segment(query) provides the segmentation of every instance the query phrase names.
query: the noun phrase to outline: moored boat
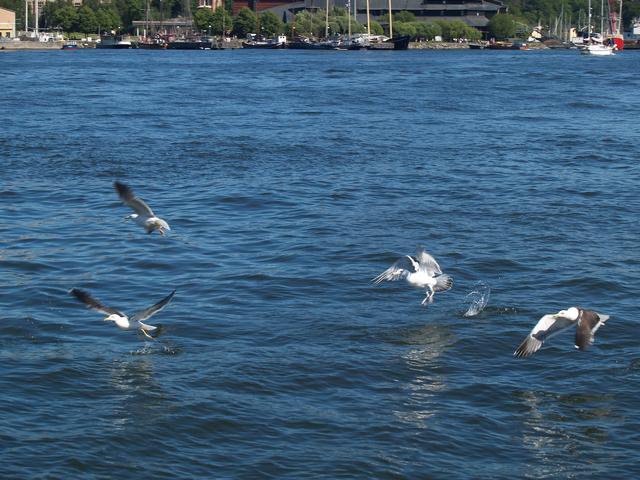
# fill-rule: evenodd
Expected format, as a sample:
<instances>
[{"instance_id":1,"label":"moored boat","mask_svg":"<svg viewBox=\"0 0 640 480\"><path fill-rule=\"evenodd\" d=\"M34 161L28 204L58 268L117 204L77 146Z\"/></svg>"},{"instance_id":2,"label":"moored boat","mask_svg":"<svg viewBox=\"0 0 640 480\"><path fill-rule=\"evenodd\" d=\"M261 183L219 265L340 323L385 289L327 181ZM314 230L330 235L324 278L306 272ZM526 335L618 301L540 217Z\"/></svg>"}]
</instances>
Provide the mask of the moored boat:
<instances>
[{"instance_id":1,"label":"moored boat","mask_svg":"<svg viewBox=\"0 0 640 480\"><path fill-rule=\"evenodd\" d=\"M61 48L63 50L76 50L80 48L76 41L71 40L73 41L68 41L63 44Z\"/></svg>"},{"instance_id":2,"label":"moored boat","mask_svg":"<svg viewBox=\"0 0 640 480\"><path fill-rule=\"evenodd\" d=\"M281 49L287 47L287 40L285 35L279 35L278 37L267 39L265 39L261 36L254 34L247 34L247 40L242 42L242 48L265 49Z\"/></svg>"},{"instance_id":3,"label":"moored boat","mask_svg":"<svg viewBox=\"0 0 640 480\"><path fill-rule=\"evenodd\" d=\"M135 47L140 49L163 50L168 48L168 43L165 38L158 34L151 37L143 37L136 43Z\"/></svg>"},{"instance_id":4,"label":"moored boat","mask_svg":"<svg viewBox=\"0 0 640 480\"><path fill-rule=\"evenodd\" d=\"M128 36L108 34L109 35L100 35L100 42L96 44L96 48L105 49L129 49L133 47L133 44Z\"/></svg>"},{"instance_id":5,"label":"moored boat","mask_svg":"<svg viewBox=\"0 0 640 480\"><path fill-rule=\"evenodd\" d=\"M177 39L168 42L168 49L187 50L210 50L212 47L212 42L210 39L202 37L204 38L193 38Z\"/></svg>"}]
</instances>

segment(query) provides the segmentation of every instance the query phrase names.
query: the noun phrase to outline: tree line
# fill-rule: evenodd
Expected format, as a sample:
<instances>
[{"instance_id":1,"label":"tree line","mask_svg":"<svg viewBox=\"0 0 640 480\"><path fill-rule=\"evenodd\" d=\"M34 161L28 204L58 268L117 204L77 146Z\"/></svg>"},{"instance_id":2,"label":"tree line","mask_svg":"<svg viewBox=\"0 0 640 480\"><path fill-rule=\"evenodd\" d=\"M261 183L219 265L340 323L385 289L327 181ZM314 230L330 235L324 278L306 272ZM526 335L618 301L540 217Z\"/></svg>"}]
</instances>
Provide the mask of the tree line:
<instances>
[{"instance_id":1,"label":"tree line","mask_svg":"<svg viewBox=\"0 0 640 480\"><path fill-rule=\"evenodd\" d=\"M45 4L40 19L40 27L88 34L112 30L133 31L132 21L145 19L158 20L184 16L187 10L184 0L152 0L147 10L146 0L112 0L109 4L98 0L84 0L82 6L74 7L70 0L56 0ZM318 37L324 37L325 27L325 11L306 11L298 13L293 21L287 23L270 12L258 14L246 8L240 10L235 17L231 16L233 0L225 0L224 8L214 12L208 9L197 9L196 0L189 0L195 24L200 31L219 35L223 33L244 37L248 33L261 33L267 37L282 33ZM521 32L530 31L530 27L537 24L549 25L562 14L565 20L575 25L581 17L586 18L588 0L505 0L509 14L495 16L488 27L493 37L509 37ZM480 32L460 21L440 21L426 22L418 21L411 12L399 12L394 14L394 34L407 35L415 39L431 40L439 36L446 40L461 38L472 40L479 38ZM343 34L347 32L349 20L346 9L337 7L330 10L329 21L329 34ZM640 16L640 0L626 0L623 6L624 25L628 28L632 19ZM24 24L24 0L0 0L0 6L15 11L18 28ZM382 25L388 22L386 15L371 23L372 33L384 34ZM355 33L365 32L367 27L351 19L351 31ZM29 11L32 25L33 12ZM594 15L599 10L594 7Z\"/></svg>"}]
</instances>

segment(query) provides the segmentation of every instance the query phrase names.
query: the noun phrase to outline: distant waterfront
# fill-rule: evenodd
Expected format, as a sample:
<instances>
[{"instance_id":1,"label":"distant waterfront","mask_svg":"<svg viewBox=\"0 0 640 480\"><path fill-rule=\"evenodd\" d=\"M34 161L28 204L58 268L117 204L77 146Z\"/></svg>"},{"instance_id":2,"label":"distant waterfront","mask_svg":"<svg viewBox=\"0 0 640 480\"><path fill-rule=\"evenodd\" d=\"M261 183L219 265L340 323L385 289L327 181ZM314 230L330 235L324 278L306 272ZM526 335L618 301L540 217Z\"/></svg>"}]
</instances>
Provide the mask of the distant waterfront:
<instances>
[{"instance_id":1,"label":"distant waterfront","mask_svg":"<svg viewBox=\"0 0 640 480\"><path fill-rule=\"evenodd\" d=\"M2 54L0 109L7 115L0 131L0 466L1 479L394 479L640 479L639 323L640 151L636 118L640 107L640 54L591 59L569 50L476 52L472 50L375 52L244 51L172 52L98 50L56 51ZM511 354L541 315L577 304L612 315L587 353L573 349L571 334L559 335L530 360L515 360ZM107 325L68 294L70 287L87 289L111 307L137 309L177 288L176 297L160 318L166 333L152 345ZM419 244L429 248L455 285L425 309L420 292L395 283L375 288L369 281L403 254L413 253ZM122 218L129 213L112 188L116 178L131 185L173 228L167 236L148 236ZM491 300L480 316L464 317L469 293L480 280L491 287Z\"/></svg>"},{"instance_id":2,"label":"distant waterfront","mask_svg":"<svg viewBox=\"0 0 640 480\"><path fill-rule=\"evenodd\" d=\"M30 42L24 41L22 42L0 41L0 51L21 50L56 50L61 49L65 42ZM436 50L469 49L469 43L449 42L409 42L409 49ZM242 49L242 40L238 39L230 39L225 44L225 49ZM527 46L532 49L547 49L542 43L531 43ZM95 44L91 45L87 45L83 48L94 48Z\"/></svg>"}]
</instances>

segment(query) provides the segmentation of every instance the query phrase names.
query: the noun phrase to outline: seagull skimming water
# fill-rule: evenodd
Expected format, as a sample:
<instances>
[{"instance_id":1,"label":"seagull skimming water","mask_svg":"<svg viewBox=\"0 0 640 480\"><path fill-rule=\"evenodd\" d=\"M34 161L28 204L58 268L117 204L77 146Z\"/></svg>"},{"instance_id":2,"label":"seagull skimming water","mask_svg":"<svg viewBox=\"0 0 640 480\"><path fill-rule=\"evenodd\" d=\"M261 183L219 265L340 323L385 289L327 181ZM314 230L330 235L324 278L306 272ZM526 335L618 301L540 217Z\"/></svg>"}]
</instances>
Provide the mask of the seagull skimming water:
<instances>
[{"instance_id":1,"label":"seagull skimming water","mask_svg":"<svg viewBox=\"0 0 640 480\"><path fill-rule=\"evenodd\" d=\"M566 310L563 310L555 314L548 314L543 316L513 354L517 357L526 357L531 355L537 351L542 347L544 341L560 332L570 328L576 325L575 347L581 350L585 350L593 343L595 331L608 320L609 315L600 314L590 310L586 310L579 307L572 307Z\"/></svg>"},{"instance_id":2,"label":"seagull skimming water","mask_svg":"<svg viewBox=\"0 0 640 480\"><path fill-rule=\"evenodd\" d=\"M432 304L435 292L442 292L450 289L453 285L453 280L449 275L443 274L439 265L433 257L423 248L418 248L415 258L407 255L398 260L390 267L372 280L373 283L377 285L385 281L394 281L404 279L412 286L420 288L426 288L426 296L421 305Z\"/></svg>"},{"instance_id":3,"label":"seagull skimming water","mask_svg":"<svg viewBox=\"0 0 640 480\"><path fill-rule=\"evenodd\" d=\"M70 293L87 306L87 307L107 315L103 321L113 321L119 328L127 330L132 329L139 329L148 338L153 339L159 335L161 331L161 326L154 326L143 323L143 321L149 318L164 308L172 299L175 293L175 290L159 302L144 310L137 313L130 317L116 309L104 305L94 298L88 293L80 289L73 288Z\"/></svg>"},{"instance_id":4,"label":"seagull skimming water","mask_svg":"<svg viewBox=\"0 0 640 480\"><path fill-rule=\"evenodd\" d=\"M136 213L129 215L127 218L133 219L136 223L144 228L149 235L152 231L158 230L161 235L164 235L165 230L170 230L169 224L164 220L156 216L148 205L141 199L135 195L129 186L120 182L116 181L114 186L121 200L127 205L133 209Z\"/></svg>"}]
</instances>

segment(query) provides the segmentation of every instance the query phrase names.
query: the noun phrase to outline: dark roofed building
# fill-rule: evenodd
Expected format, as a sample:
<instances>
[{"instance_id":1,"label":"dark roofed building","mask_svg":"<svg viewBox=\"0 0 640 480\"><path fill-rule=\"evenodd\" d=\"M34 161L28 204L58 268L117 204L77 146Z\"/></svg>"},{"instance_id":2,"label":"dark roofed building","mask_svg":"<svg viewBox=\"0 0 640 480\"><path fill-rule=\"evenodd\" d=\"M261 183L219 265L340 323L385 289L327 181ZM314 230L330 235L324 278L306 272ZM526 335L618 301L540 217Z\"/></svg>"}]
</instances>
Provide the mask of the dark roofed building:
<instances>
[{"instance_id":1,"label":"dark roofed building","mask_svg":"<svg viewBox=\"0 0 640 480\"><path fill-rule=\"evenodd\" d=\"M470 26L484 30L493 16L499 13L506 13L507 9L501 0L396 0L392 2L393 12L407 11L413 13L418 21L432 22L438 20L444 20L448 21L459 20ZM369 5L371 17L375 19L388 13L388 0L370 0ZM355 0L358 21L366 24L366 0ZM336 0L344 5L344 0ZM308 0L312 2L320 0Z\"/></svg>"},{"instance_id":2,"label":"dark roofed building","mask_svg":"<svg viewBox=\"0 0 640 480\"><path fill-rule=\"evenodd\" d=\"M394 12L407 11L413 13L418 21L459 20L473 27L484 30L493 16L499 13L507 13L507 8L501 0L392 0L392 8ZM326 8L326 0L305 0L304 2L280 0L236 0L234 4L234 13L243 7L248 7L255 11L261 12L267 10L273 11L281 18L284 10L286 18L290 19L298 12L305 9L314 10ZM388 0L370 0L370 12L372 21L388 13ZM366 0L351 0L352 6L356 11L356 18L361 24L366 24ZM330 8L334 5L341 7L346 7L346 0L333 0L329 2Z\"/></svg>"}]
</instances>

